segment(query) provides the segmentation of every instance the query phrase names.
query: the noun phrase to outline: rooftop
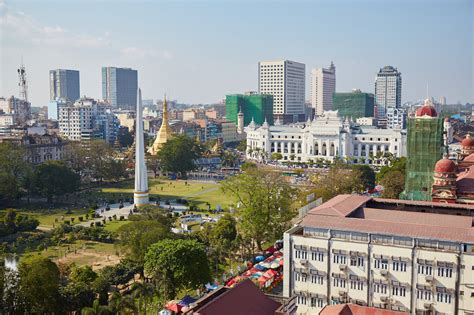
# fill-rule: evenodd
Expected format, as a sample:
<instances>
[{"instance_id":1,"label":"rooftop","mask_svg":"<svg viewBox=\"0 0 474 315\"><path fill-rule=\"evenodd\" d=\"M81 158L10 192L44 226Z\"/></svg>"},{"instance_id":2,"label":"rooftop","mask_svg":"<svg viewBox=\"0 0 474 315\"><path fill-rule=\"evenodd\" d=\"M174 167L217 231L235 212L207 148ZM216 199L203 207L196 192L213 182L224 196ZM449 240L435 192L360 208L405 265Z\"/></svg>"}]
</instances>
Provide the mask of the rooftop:
<instances>
[{"instance_id":1,"label":"rooftop","mask_svg":"<svg viewBox=\"0 0 474 315\"><path fill-rule=\"evenodd\" d=\"M308 227L345 230L368 233L410 237L424 239L430 239L474 243L474 235L473 218L474 206L468 205L435 203L431 202L417 202L401 200L380 199L356 195L339 195L309 211L299 224L303 227ZM466 215L456 215L460 209L467 210ZM425 212L427 207L433 211ZM454 214L445 214L451 212Z\"/></svg>"},{"instance_id":2,"label":"rooftop","mask_svg":"<svg viewBox=\"0 0 474 315\"><path fill-rule=\"evenodd\" d=\"M354 304L338 304L336 305L328 305L323 308L319 314L322 315L393 315L406 314L406 313L389 310L381 309L370 307L362 306Z\"/></svg>"}]
</instances>

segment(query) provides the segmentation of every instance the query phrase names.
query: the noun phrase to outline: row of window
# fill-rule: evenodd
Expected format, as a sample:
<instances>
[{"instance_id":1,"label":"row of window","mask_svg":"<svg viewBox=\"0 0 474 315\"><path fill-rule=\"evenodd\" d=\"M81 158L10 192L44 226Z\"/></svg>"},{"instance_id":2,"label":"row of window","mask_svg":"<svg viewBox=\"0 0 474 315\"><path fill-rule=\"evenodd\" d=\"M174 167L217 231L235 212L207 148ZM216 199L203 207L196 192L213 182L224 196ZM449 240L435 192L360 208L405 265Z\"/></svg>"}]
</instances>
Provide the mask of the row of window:
<instances>
[{"instance_id":1,"label":"row of window","mask_svg":"<svg viewBox=\"0 0 474 315\"><path fill-rule=\"evenodd\" d=\"M317 307L321 308L325 306L326 304L325 300L320 298L316 298L314 297L308 298L304 296L300 295L298 295L297 298L297 304L300 305L306 305L308 301L309 302L311 307Z\"/></svg>"},{"instance_id":2,"label":"row of window","mask_svg":"<svg viewBox=\"0 0 474 315\"><path fill-rule=\"evenodd\" d=\"M447 267L437 267L437 275L440 277L452 278L453 274L453 268ZM433 266L429 265L419 264L418 267L418 274L426 275L430 276L433 275Z\"/></svg>"}]
</instances>

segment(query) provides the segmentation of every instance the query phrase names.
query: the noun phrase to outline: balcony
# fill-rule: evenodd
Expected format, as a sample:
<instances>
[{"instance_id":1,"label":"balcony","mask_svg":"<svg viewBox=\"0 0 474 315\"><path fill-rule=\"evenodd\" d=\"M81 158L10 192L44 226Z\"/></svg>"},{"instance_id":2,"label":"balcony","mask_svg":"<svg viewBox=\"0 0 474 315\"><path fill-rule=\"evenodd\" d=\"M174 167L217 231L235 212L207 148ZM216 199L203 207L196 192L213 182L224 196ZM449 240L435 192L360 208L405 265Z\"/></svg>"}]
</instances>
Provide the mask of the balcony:
<instances>
[{"instance_id":1,"label":"balcony","mask_svg":"<svg viewBox=\"0 0 474 315\"><path fill-rule=\"evenodd\" d=\"M389 274L388 270L381 270L380 272L382 276L386 276L385 277L389 275Z\"/></svg>"},{"instance_id":2,"label":"balcony","mask_svg":"<svg viewBox=\"0 0 474 315\"><path fill-rule=\"evenodd\" d=\"M347 265L343 264L340 264L339 266L339 270L342 271L346 271L347 269Z\"/></svg>"},{"instance_id":3,"label":"balcony","mask_svg":"<svg viewBox=\"0 0 474 315\"><path fill-rule=\"evenodd\" d=\"M428 275L425 277L425 280L428 282L432 282L434 280L433 277L434 276Z\"/></svg>"}]
</instances>

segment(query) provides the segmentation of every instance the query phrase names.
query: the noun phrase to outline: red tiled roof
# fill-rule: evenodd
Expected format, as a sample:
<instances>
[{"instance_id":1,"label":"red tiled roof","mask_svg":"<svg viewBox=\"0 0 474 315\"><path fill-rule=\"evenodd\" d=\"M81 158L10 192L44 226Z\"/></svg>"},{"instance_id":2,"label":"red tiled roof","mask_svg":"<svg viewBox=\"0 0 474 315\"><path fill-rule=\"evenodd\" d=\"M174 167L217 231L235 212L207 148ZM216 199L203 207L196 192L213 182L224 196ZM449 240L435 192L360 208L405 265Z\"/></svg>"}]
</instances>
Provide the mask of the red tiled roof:
<instances>
[{"instance_id":1,"label":"red tiled roof","mask_svg":"<svg viewBox=\"0 0 474 315\"><path fill-rule=\"evenodd\" d=\"M456 185L458 192L459 193L474 192L474 166L470 166L466 171L459 174L458 177L456 181Z\"/></svg>"},{"instance_id":2,"label":"red tiled roof","mask_svg":"<svg viewBox=\"0 0 474 315\"><path fill-rule=\"evenodd\" d=\"M249 315L274 315L275 311L281 304L269 298L254 285L252 281L247 279L221 295L215 299L210 301L195 311L193 314L198 315L220 315L224 314L229 315L240 315L244 314Z\"/></svg>"},{"instance_id":3,"label":"red tiled roof","mask_svg":"<svg viewBox=\"0 0 474 315\"><path fill-rule=\"evenodd\" d=\"M322 315L396 315L407 314L407 313L371 307L362 306L354 304L339 304L337 305L328 305L323 308L319 314Z\"/></svg>"},{"instance_id":4,"label":"red tiled roof","mask_svg":"<svg viewBox=\"0 0 474 315\"><path fill-rule=\"evenodd\" d=\"M323 204L309 212L299 224L304 227L317 227L331 229L338 229L348 231L357 231L369 233L404 236L416 238L445 240L463 242L474 242L474 237L473 218L469 216L460 216L444 214L426 213L410 211L405 211L385 209L363 208L362 211L354 212L359 207L362 199L358 199L359 202L355 202L353 195L341 195L328 201L330 207ZM329 215L327 209L332 209L332 213L345 213L345 215ZM469 206L470 209L474 209L474 206ZM433 202L434 206L440 205ZM339 209L338 205L344 205Z\"/></svg>"},{"instance_id":5,"label":"red tiled roof","mask_svg":"<svg viewBox=\"0 0 474 315\"><path fill-rule=\"evenodd\" d=\"M364 196L353 194L354 195L343 194L335 197L315 208L309 211L309 214L313 214L344 217L348 215L371 199L371 197Z\"/></svg>"},{"instance_id":6,"label":"red tiled roof","mask_svg":"<svg viewBox=\"0 0 474 315\"><path fill-rule=\"evenodd\" d=\"M436 202L424 201L405 200L397 199L375 198L371 199L376 202L383 203L389 203L399 205L404 205L423 206L435 208L439 208L464 209L474 210L474 206L470 205L462 204L452 204Z\"/></svg>"}]
</instances>

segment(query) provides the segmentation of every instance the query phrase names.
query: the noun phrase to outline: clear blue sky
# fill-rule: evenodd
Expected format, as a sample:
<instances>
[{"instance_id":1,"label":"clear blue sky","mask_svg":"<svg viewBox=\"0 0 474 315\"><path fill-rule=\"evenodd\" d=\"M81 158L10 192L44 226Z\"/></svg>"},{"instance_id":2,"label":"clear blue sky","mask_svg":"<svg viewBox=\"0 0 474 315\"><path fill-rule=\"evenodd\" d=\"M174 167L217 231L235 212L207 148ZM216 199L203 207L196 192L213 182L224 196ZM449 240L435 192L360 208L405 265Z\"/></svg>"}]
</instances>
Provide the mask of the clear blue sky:
<instances>
[{"instance_id":1,"label":"clear blue sky","mask_svg":"<svg viewBox=\"0 0 474 315\"><path fill-rule=\"evenodd\" d=\"M80 69L81 94L101 98L101 66L110 65L136 68L139 72L139 82L145 98L161 98L164 93L180 101L190 103L206 103L217 102L227 94L257 89L257 63L261 60L288 59L305 63L307 71L307 96L309 96L309 73L312 67L328 66L332 59L337 67L337 91L348 91L355 87L373 93L375 74L381 66L393 65L403 73L403 101L425 99L427 83L431 95L437 99L444 94L450 102L474 102L474 1L467 0L397 1L257 1L116 1L108 0L8 1L0 0L0 55L1 61L0 96L18 95L16 69L22 57L28 72L30 99L36 106L45 105L49 98L48 70L58 68Z\"/></svg>"}]
</instances>

